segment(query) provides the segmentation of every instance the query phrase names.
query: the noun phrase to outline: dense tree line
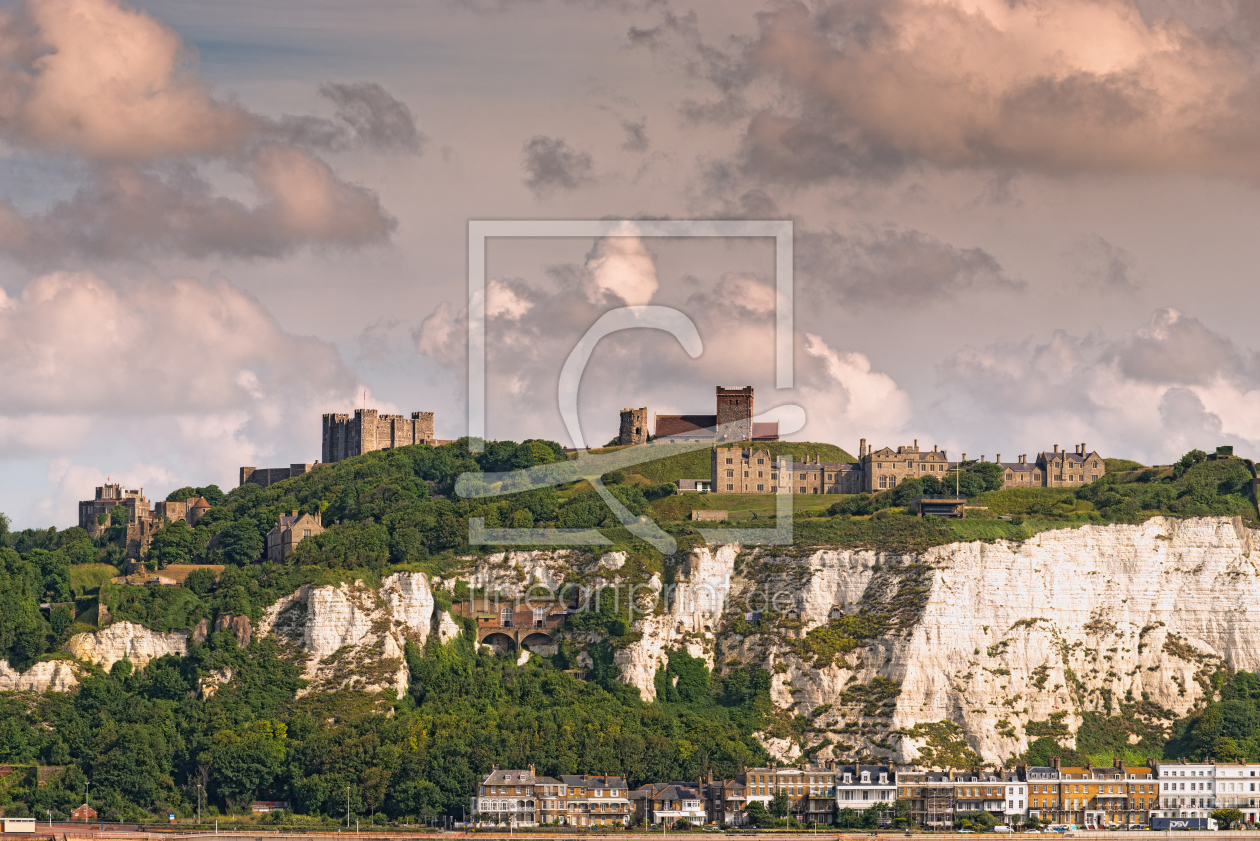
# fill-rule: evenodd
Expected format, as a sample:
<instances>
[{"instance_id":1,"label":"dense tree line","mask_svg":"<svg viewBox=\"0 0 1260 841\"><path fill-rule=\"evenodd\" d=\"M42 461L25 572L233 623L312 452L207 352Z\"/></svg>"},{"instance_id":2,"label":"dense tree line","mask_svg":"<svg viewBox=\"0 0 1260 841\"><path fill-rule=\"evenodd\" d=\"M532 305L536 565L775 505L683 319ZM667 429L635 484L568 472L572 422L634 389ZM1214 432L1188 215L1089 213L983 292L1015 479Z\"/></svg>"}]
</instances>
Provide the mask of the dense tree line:
<instances>
[{"instance_id":1,"label":"dense tree line","mask_svg":"<svg viewBox=\"0 0 1260 841\"><path fill-rule=\"evenodd\" d=\"M8 787L4 812L65 815L83 800L83 782L90 780L93 805L107 819L139 820L195 811L198 782L215 814L260 799L288 799L299 812L344 817L348 789L353 816L389 818L459 815L477 779L495 764L513 768L534 765L544 774L592 772L623 775L634 785L653 780L694 779L710 771L728 775L766 759L751 733L763 725L770 705L767 673L745 667L724 678L710 678L702 663L677 653L669 665L686 662L685 700L645 704L634 690L614 680L615 670L596 670L591 681L579 681L545 658L519 666L510 658L476 652L467 636L443 645L431 638L423 650L408 649L413 688L400 702L382 708L378 699L351 691L295 697L302 684L297 666L267 637L241 651L230 632L218 632L183 658L166 655L139 671L123 660L107 673L87 677L74 693L0 697L0 762L62 765L66 769L46 786ZM233 679L204 701L203 679L223 669L232 669Z\"/></svg>"}]
</instances>

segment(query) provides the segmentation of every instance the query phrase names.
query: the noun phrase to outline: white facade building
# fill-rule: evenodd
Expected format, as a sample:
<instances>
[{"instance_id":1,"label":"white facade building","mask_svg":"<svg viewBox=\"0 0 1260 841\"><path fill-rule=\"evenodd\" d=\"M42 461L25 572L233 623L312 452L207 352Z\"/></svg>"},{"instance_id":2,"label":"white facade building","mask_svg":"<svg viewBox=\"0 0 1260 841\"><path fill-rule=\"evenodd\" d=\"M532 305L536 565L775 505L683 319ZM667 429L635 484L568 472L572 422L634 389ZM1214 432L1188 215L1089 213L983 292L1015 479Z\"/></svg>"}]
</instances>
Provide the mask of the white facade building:
<instances>
[{"instance_id":1,"label":"white facade building","mask_svg":"<svg viewBox=\"0 0 1260 841\"><path fill-rule=\"evenodd\" d=\"M1250 824L1255 823L1260 812L1260 764L1222 763L1215 766L1216 787L1215 785L1217 809L1237 809L1243 813L1245 822Z\"/></svg>"},{"instance_id":2,"label":"white facade building","mask_svg":"<svg viewBox=\"0 0 1260 841\"><path fill-rule=\"evenodd\" d=\"M1159 808L1151 813L1151 817L1176 817L1209 818L1216 807L1216 766L1212 763L1189 763L1179 762L1175 764L1155 763L1159 785Z\"/></svg>"},{"instance_id":3,"label":"white facade building","mask_svg":"<svg viewBox=\"0 0 1260 841\"><path fill-rule=\"evenodd\" d=\"M1002 774L1005 783L1006 803L1004 811L1006 824L1010 825L1024 823L1028 811L1026 793L1027 786L1024 781L1020 779L1018 775L1011 773Z\"/></svg>"},{"instance_id":4,"label":"white facade building","mask_svg":"<svg viewBox=\"0 0 1260 841\"><path fill-rule=\"evenodd\" d=\"M897 797L895 773L889 765L839 765L834 771L837 811L848 808L860 811L877 804L887 805L891 808Z\"/></svg>"}]
</instances>

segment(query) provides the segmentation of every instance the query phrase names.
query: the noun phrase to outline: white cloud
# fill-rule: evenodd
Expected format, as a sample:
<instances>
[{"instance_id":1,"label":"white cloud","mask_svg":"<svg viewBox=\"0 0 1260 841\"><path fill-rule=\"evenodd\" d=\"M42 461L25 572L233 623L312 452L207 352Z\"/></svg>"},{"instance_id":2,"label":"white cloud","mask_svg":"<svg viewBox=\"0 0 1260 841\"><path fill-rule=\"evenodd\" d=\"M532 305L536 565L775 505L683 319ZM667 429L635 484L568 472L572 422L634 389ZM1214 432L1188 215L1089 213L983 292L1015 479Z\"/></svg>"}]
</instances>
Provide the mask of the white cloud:
<instances>
[{"instance_id":1,"label":"white cloud","mask_svg":"<svg viewBox=\"0 0 1260 841\"><path fill-rule=\"evenodd\" d=\"M89 272L48 274L34 280L0 312L0 375L6 398L0 410L0 460L53 456L51 511L57 524L73 523L74 513L63 494L85 498L94 485L80 484L75 471L114 473L148 485L219 483L232 488L238 466L274 459L284 463L319 459L319 414L347 410L359 403L360 386L333 346L314 338L294 336L283 331L257 301L226 282L144 279L113 286ZM12 487L3 503L12 507Z\"/></svg>"},{"instance_id":2,"label":"white cloud","mask_svg":"<svg viewBox=\"0 0 1260 841\"><path fill-rule=\"evenodd\" d=\"M1059 329L1046 342L997 343L960 350L942 366L944 395L940 404L932 408L938 422L952 427L958 440L987 439L984 448L1012 454L1083 442L1107 455L1131 458L1148 463L1168 463L1194 447L1205 449L1221 444L1260 445L1260 375L1233 344L1193 318L1169 308L1156 312L1148 323L1114 340L1100 335L1077 337Z\"/></svg>"}]
</instances>

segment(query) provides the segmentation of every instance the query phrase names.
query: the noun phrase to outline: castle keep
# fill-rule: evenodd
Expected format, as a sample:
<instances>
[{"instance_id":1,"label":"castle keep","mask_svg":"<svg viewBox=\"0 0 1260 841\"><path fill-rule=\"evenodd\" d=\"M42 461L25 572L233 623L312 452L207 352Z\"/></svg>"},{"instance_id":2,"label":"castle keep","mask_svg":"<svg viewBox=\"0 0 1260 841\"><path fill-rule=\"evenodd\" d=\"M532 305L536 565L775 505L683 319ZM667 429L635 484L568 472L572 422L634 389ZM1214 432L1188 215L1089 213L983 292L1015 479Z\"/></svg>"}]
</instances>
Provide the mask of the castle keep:
<instances>
[{"instance_id":1,"label":"castle keep","mask_svg":"<svg viewBox=\"0 0 1260 841\"><path fill-rule=\"evenodd\" d=\"M399 415L380 415L377 410L355 410L353 417L346 414L323 414L322 462L331 463L373 451L418 444L436 444L433 412L412 412L410 419Z\"/></svg>"}]
</instances>

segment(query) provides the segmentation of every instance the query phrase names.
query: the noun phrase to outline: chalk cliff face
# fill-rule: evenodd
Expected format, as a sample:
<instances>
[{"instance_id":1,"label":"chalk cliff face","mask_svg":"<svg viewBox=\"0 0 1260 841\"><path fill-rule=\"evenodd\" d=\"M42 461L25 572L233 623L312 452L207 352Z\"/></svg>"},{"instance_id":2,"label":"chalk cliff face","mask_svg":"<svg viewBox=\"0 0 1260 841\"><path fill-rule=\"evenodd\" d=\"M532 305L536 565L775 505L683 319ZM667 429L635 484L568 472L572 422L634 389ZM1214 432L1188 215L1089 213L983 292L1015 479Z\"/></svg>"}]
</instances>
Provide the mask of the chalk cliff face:
<instances>
[{"instance_id":1,"label":"chalk cliff face","mask_svg":"<svg viewBox=\"0 0 1260 841\"><path fill-rule=\"evenodd\" d=\"M183 655L187 652L189 634L185 632L155 632L135 623L120 621L95 632L74 635L65 643L64 650L80 659L97 664L107 671L119 660L128 659L134 666L141 668L151 660L169 654Z\"/></svg>"},{"instance_id":2,"label":"chalk cliff face","mask_svg":"<svg viewBox=\"0 0 1260 841\"><path fill-rule=\"evenodd\" d=\"M19 672L12 668L7 661L0 660L0 691L24 691L40 693L50 690L60 692L69 691L78 685L78 667L71 661L60 660L46 661L35 664L25 672Z\"/></svg>"},{"instance_id":3,"label":"chalk cliff face","mask_svg":"<svg viewBox=\"0 0 1260 841\"><path fill-rule=\"evenodd\" d=\"M724 606L731 607L730 590L738 546L720 546L715 548L701 547L692 552L685 561L679 585L668 588L663 587L658 577L654 577L637 598L638 606L647 609L653 600L658 600L663 609L661 613L648 615L634 623L634 630L643 634L641 639L616 652L614 662L621 668L623 680L636 687L645 700L655 700L654 676L658 668L666 664L669 650L686 649L691 656L703 658L712 670L714 663L714 646Z\"/></svg>"},{"instance_id":4,"label":"chalk cliff face","mask_svg":"<svg viewBox=\"0 0 1260 841\"><path fill-rule=\"evenodd\" d=\"M383 580L381 590L372 590L359 582L332 587L304 587L274 604L260 622L259 634L275 634L289 642L306 661L304 677L311 682L303 692L350 687L371 691L390 690L400 696L407 691L409 678L403 651L407 640L423 646L435 623L435 604L426 576L419 573L396 573Z\"/></svg>"},{"instance_id":5,"label":"chalk cliff face","mask_svg":"<svg viewBox=\"0 0 1260 841\"><path fill-rule=\"evenodd\" d=\"M1260 670L1260 574L1251 558L1258 536L1233 519L1156 519L1140 525L1093 526L1045 532L1019 545L1005 542L955 544L904 557L866 551L821 550L809 554L750 551L730 579L718 661L760 662L773 672L772 697L780 708L813 717L812 744L830 738L839 757L860 748L905 761L930 761L942 749L940 728L914 726L948 721L960 726L965 745L992 761L1022 752L1033 738L1027 725L1040 734L1057 727L1068 742L1087 710L1132 720L1134 743L1143 727L1161 727L1202 701L1211 674L1221 667ZM647 698L658 652L697 641L697 620L672 611L668 618L652 617L640 626L645 638L624 653L623 673ZM843 615L880 617L886 627L851 651L830 659L809 632ZM781 617L775 628L739 624L744 613L762 609L771 600ZM733 546L694 555L692 575L712 576L716 559L730 556ZM1050 716L1067 712L1057 724Z\"/></svg>"}]
</instances>

